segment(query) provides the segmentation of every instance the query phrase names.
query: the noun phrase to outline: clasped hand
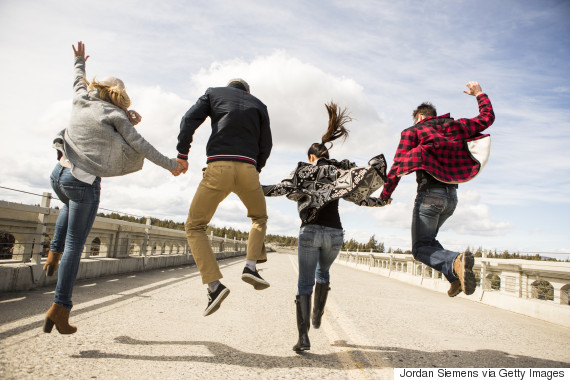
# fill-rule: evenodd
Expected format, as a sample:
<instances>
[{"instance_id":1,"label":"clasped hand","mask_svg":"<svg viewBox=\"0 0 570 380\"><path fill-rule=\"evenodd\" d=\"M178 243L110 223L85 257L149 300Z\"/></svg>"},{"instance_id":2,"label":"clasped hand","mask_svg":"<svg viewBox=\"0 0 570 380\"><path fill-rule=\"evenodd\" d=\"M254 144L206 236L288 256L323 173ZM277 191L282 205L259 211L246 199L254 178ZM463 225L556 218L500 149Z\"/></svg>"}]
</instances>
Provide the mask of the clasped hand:
<instances>
[{"instance_id":1,"label":"clasped hand","mask_svg":"<svg viewBox=\"0 0 570 380\"><path fill-rule=\"evenodd\" d=\"M171 173L175 176L186 173L188 169L188 161L177 158L177 163L178 165L176 169L171 171Z\"/></svg>"}]
</instances>

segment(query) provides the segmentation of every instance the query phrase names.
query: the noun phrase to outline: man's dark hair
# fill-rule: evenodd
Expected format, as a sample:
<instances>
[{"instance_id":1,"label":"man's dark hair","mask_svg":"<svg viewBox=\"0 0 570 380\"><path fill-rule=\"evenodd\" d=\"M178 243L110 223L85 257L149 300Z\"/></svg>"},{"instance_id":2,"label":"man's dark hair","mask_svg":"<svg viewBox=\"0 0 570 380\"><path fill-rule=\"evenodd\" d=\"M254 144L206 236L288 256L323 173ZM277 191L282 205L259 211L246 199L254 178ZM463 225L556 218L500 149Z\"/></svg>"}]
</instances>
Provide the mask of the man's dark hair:
<instances>
[{"instance_id":1,"label":"man's dark hair","mask_svg":"<svg viewBox=\"0 0 570 380\"><path fill-rule=\"evenodd\" d=\"M426 117L435 116L437 116L437 112L435 107L432 103L428 102L425 102L421 104L413 111L413 119L415 123L416 119L416 118L418 114L422 114Z\"/></svg>"}]
</instances>

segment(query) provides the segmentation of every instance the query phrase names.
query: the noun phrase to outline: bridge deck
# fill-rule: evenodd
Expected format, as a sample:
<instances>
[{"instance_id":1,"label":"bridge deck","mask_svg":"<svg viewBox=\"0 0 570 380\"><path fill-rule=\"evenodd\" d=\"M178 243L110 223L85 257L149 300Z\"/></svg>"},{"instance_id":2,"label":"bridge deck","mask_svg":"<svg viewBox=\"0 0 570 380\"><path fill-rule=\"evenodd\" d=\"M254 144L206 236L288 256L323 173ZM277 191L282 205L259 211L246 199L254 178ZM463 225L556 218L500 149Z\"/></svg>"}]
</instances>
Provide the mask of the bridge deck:
<instances>
[{"instance_id":1,"label":"bridge deck","mask_svg":"<svg viewBox=\"0 0 570 380\"><path fill-rule=\"evenodd\" d=\"M392 378L395 367L570 367L570 329L463 299L451 299L442 294L343 266L333 265L331 272L331 291L321 329L310 331L311 351L298 355L291 350L296 338L294 299L297 274L296 255L283 252L270 254L268 263L259 266L260 272L272 285L268 290L256 291L240 279L244 258L229 259L222 262L223 282L232 291L218 312L208 317L201 317L206 304L206 291L194 266L80 281L76 285L71 322L78 326L78 333L65 337L54 331L49 335L41 332L43 315L52 302L53 288L0 295L0 379L14 379L51 377L80 379L103 378L284 378L288 379L347 378Z\"/></svg>"}]
</instances>

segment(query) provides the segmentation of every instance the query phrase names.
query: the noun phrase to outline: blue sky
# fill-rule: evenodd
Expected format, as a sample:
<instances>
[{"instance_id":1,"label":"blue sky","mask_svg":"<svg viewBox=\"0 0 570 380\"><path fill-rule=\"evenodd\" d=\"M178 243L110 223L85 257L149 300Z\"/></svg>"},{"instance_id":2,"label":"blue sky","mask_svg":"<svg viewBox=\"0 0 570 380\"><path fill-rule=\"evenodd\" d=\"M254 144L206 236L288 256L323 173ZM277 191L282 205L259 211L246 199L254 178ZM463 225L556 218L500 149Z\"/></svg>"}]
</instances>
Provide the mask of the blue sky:
<instances>
[{"instance_id":1,"label":"blue sky","mask_svg":"<svg viewBox=\"0 0 570 380\"><path fill-rule=\"evenodd\" d=\"M351 110L350 138L330 151L335 159L349 158L361 165L380 152L391 164L401 130L411 125L411 111L421 102L431 100L441 114L449 112L456 118L477 116L476 100L462 93L466 82L477 79L493 103L497 119L489 131L493 138L490 162L477 179L459 187L459 208L440 233L440 240L447 248L461 250L468 246L523 252L570 252L567 215L570 211L570 164L567 151L570 144L570 69L570 3L566 1L314 1L271 2L267 1L91 1L0 1L0 67L3 77L0 105L2 138L0 142L0 185L37 193L49 190L49 174L56 161L50 139L68 123L71 102L72 44L83 40L91 57L87 63L87 77L114 75L125 81L135 109L144 117L137 129L164 154L174 156L180 117L209 86L223 86L230 77L242 76L250 83L252 92L268 105L275 146L260 179L265 185L281 180L305 157L308 146L323 134L327 119L324 103L333 100ZM198 131L190 153L190 172L177 178L148 162L141 172L124 177L103 179L101 208L184 221L205 161L205 145L210 129L208 120ZM393 194L394 204L384 208L367 209L341 202L341 216L347 237L364 242L373 234L388 247L409 249L412 204L415 194L415 176L406 176ZM299 224L295 204L284 198L270 198L268 233L296 235ZM248 230L249 221L239 200L232 195L222 203L212 223ZM26 203L38 203L37 197L0 190L0 199Z\"/></svg>"}]
</instances>

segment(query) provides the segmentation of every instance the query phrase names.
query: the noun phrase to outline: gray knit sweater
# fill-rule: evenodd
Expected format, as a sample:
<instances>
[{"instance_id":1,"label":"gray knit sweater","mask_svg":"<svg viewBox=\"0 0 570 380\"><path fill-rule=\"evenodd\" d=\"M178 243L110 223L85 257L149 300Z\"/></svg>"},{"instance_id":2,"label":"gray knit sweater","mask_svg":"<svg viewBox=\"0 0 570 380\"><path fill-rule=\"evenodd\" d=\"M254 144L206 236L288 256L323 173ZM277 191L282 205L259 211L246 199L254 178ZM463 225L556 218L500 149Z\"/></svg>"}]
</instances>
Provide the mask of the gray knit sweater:
<instances>
[{"instance_id":1,"label":"gray knit sweater","mask_svg":"<svg viewBox=\"0 0 570 380\"><path fill-rule=\"evenodd\" d=\"M76 56L74 70L74 93L70 124L63 137L61 133L57 137L63 138L65 152L69 160L76 166L91 174L101 177L108 177L124 175L142 169L144 157L157 165L169 170L177 169L177 161L163 155L158 151L138 133L128 119L125 111L109 102L100 99L96 91L88 92L87 85L83 80L85 76L85 59Z\"/></svg>"}]
</instances>

